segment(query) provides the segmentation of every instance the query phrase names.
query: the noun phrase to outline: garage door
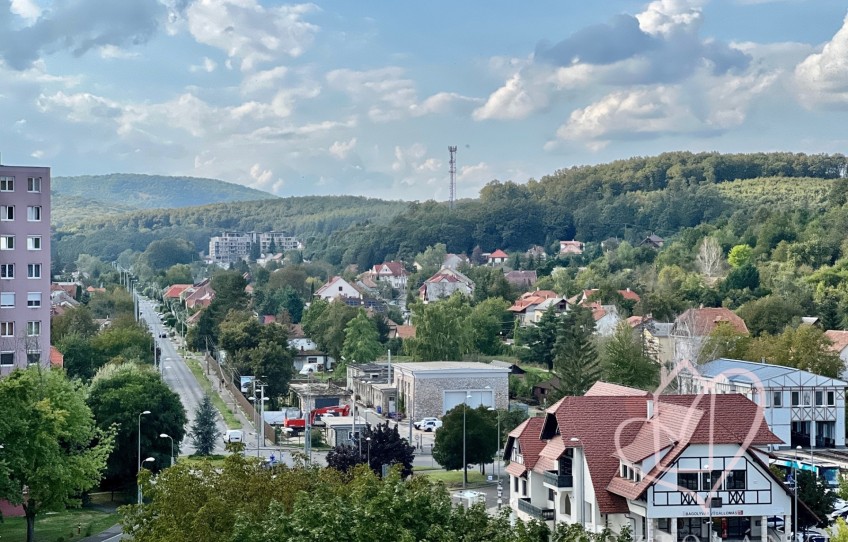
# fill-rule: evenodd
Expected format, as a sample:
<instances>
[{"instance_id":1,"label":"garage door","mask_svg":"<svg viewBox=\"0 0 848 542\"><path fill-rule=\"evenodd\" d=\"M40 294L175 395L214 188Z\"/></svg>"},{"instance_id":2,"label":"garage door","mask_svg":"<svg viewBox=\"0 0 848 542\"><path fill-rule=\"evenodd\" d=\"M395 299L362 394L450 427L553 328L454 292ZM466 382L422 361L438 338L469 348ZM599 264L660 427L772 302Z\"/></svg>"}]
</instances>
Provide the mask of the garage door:
<instances>
[{"instance_id":1,"label":"garage door","mask_svg":"<svg viewBox=\"0 0 848 542\"><path fill-rule=\"evenodd\" d=\"M331 406L337 406L339 403L339 399L336 397L316 397L314 401L314 408L321 408Z\"/></svg>"},{"instance_id":2,"label":"garage door","mask_svg":"<svg viewBox=\"0 0 848 542\"><path fill-rule=\"evenodd\" d=\"M463 391L446 391L444 397L443 414L455 407L465 402L472 408L482 405L488 407L493 406L493 394L492 390L469 391L461 390ZM470 394L470 398L466 397Z\"/></svg>"}]
</instances>

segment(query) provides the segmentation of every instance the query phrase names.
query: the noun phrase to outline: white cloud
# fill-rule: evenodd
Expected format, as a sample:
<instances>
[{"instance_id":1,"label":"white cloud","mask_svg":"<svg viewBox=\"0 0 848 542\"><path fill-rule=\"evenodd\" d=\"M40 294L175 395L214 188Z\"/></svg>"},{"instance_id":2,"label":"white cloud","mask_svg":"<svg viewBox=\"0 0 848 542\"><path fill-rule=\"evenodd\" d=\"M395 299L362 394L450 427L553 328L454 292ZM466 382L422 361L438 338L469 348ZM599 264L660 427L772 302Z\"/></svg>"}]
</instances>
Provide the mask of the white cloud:
<instances>
[{"instance_id":1,"label":"white cloud","mask_svg":"<svg viewBox=\"0 0 848 542\"><path fill-rule=\"evenodd\" d=\"M682 31L689 32L694 32L702 21L702 13L700 7L701 2L686 0L655 0L646 7L645 11L636 15L642 30L649 34L655 34L667 35Z\"/></svg>"},{"instance_id":2,"label":"white cloud","mask_svg":"<svg viewBox=\"0 0 848 542\"><path fill-rule=\"evenodd\" d=\"M255 0L197 0L185 11L189 30L197 41L224 51L230 59L238 61L242 71L250 71L263 63L288 57L298 57L311 45L318 30L318 26L304 21L304 16L319 9L313 4L284 5L275 7L265 7Z\"/></svg>"},{"instance_id":3,"label":"white cloud","mask_svg":"<svg viewBox=\"0 0 848 542\"><path fill-rule=\"evenodd\" d=\"M102 59L127 59L139 57L139 53L125 50L114 45L108 44L99 48L99 52Z\"/></svg>"},{"instance_id":4,"label":"white cloud","mask_svg":"<svg viewBox=\"0 0 848 542\"><path fill-rule=\"evenodd\" d=\"M801 102L809 107L827 106L834 106L842 108L848 106L848 16L846 16L841 27L829 42L824 45L820 53L811 54L798 65L795 70L795 78Z\"/></svg>"},{"instance_id":5,"label":"white cloud","mask_svg":"<svg viewBox=\"0 0 848 542\"><path fill-rule=\"evenodd\" d=\"M257 72L249 75L243 79L240 87L243 94L249 94L275 87L282 81L288 72L288 69L284 66L278 66L271 69Z\"/></svg>"},{"instance_id":6,"label":"white cloud","mask_svg":"<svg viewBox=\"0 0 848 542\"><path fill-rule=\"evenodd\" d=\"M10 11L29 22L33 22L38 19L42 12L42 9L32 0L11 0L10 5Z\"/></svg>"},{"instance_id":7,"label":"white cloud","mask_svg":"<svg viewBox=\"0 0 848 542\"><path fill-rule=\"evenodd\" d=\"M467 97L457 93L441 92L429 97L419 104L413 104L410 108L412 116L423 116L433 114L446 114L463 110L470 110L473 106L481 103L481 100L475 98Z\"/></svg>"},{"instance_id":8,"label":"white cloud","mask_svg":"<svg viewBox=\"0 0 848 542\"><path fill-rule=\"evenodd\" d=\"M334 141L329 150L330 154L342 160L346 158L356 146L357 142L357 138L355 137L347 141Z\"/></svg>"},{"instance_id":9,"label":"white cloud","mask_svg":"<svg viewBox=\"0 0 848 542\"><path fill-rule=\"evenodd\" d=\"M196 65L191 65L188 70L193 73L202 72L210 73L214 71L217 67L217 63L210 58L204 56L202 64Z\"/></svg>"},{"instance_id":10,"label":"white cloud","mask_svg":"<svg viewBox=\"0 0 848 542\"><path fill-rule=\"evenodd\" d=\"M473 115L474 120L500 119L505 120L521 120L549 105L549 97L546 89L538 87L534 81L531 85L526 84L521 74L516 73L500 88L491 94L484 105L474 110Z\"/></svg>"}]
</instances>

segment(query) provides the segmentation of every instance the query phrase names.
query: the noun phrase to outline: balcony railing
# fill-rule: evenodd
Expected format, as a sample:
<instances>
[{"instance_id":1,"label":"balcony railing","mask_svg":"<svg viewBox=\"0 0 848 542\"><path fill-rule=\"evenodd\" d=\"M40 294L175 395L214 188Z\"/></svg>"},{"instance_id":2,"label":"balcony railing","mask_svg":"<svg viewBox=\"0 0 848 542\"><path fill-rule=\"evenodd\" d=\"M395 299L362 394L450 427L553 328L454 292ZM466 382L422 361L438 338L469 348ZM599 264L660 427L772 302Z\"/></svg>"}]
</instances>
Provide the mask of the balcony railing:
<instances>
[{"instance_id":1,"label":"balcony railing","mask_svg":"<svg viewBox=\"0 0 848 542\"><path fill-rule=\"evenodd\" d=\"M518 500L518 509L523 512L529 514L530 516L544 520L555 520L555 511L552 509L543 509L531 504L529 498L523 498Z\"/></svg>"},{"instance_id":2,"label":"balcony railing","mask_svg":"<svg viewBox=\"0 0 848 542\"><path fill-rule=\"evenodd\" d=\"M573 476L566 474L559 474L555 471L545 471L543 474L543 482L558 488L569 488L573 487Z\"/></svg>"}]
</instances>

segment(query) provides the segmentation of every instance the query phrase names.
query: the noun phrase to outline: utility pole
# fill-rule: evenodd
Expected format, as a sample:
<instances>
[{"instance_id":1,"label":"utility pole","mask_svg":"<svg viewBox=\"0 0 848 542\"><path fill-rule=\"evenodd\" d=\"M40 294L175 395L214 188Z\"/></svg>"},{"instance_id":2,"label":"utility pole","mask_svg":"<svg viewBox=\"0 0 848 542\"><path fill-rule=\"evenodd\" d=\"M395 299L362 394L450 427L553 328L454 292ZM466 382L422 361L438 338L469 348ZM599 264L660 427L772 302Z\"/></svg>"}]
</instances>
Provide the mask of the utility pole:
<instances>
[{"instance_id":1,"label":"utility pole","mask_svg":"<svg viewBox=\"0 0 848 542\"><path fill-rule=\"evenodd\" d=\"M449 146L450 160L449 164L450 184L449 205L450 209L454 209L456 196L456 158L457 146Z\"/></svg>"}]
</instances>

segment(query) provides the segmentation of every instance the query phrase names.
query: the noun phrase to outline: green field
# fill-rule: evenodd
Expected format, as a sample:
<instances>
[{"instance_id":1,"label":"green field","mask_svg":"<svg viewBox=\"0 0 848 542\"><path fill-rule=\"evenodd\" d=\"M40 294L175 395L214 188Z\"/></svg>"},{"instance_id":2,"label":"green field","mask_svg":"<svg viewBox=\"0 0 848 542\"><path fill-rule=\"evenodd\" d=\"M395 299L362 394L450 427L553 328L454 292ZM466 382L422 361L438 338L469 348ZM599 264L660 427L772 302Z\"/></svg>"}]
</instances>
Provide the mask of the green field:
<instances>
[{"instance_id":1,"label":"green field","mask_svg":"<svg viewBox=\"0 0 848 542\"><path fill-rule=\"evenodd\" d=\"M439 469L426 470L426 468L416 468L415 472L422 476L426 476L434 481L440 481L449 487L462 487L463 474L461 470L450 471L446 471ZM468 484L478 484L486 482L487 478L476 469L468 469Z\"/></svg>"},{"instance_id":2,"label":"green field","mask_svg":"<svg viewBox=\"0 0 848 542\"><path fill-rule=\"evenodd\" d=\"M79 540L87 536L98 533L118 523L118 514L103 512L87 508L69 510L59 513L46 513L36 517L35 530L35 542L55 542L60 539L67 541ZM26 540L26 520L22 518L5 518L0 525L0 542L17 542Z\"/></svg>"}]
</instances>

